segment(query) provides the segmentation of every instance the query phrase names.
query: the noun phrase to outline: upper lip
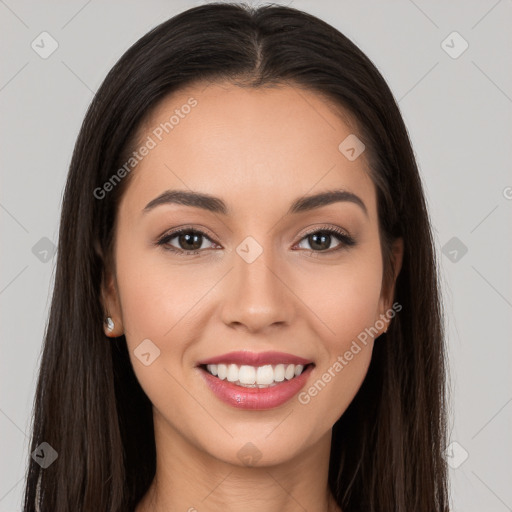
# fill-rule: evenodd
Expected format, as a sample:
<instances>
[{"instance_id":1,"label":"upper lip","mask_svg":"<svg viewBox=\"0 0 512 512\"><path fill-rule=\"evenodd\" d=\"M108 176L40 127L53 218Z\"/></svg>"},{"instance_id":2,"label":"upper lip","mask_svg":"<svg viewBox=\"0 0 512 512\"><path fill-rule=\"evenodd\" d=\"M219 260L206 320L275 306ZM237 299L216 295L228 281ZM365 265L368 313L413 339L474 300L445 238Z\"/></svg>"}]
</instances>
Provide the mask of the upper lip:
<instances>
[{"instance_id":1,"label":"upper lip","mask_svg":"<svg viewBox=\"0 0 512 512\"><path fill-rule=\"evenodd\" d=\"M306 365L312 363L312 361L288 353L272 351L262 352L235 351L203 360L199 361L197 366L213 364L232 364L254 366L261 366L269 364L287 364Z\"/></svg>"}]
</instances>

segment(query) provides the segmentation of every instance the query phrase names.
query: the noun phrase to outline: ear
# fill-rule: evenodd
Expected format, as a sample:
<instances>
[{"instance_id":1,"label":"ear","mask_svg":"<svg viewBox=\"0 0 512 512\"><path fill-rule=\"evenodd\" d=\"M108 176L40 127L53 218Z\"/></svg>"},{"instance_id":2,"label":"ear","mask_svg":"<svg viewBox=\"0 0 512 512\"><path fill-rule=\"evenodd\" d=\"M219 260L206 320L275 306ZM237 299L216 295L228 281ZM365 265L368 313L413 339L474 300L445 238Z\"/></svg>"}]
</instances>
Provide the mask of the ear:
<instances>
[{"instance_id":1,"label":"ear","mask_svg":"<svg viewBox=\"0 0 512 512\"><path fill-rule=\"evenodd\" d=\"M121 310L119 296L115 276L111 271L106 271L102 280L101 293L101 298L104 311L104 319L103 326L106 336L114 338L122 335L123 331ZM108 316L114 321L114 327L112 331L108 331L105 321Z\"/></svg>"},{"instance_id":2,"label":"ear","mask_svg":"<svg viewBox=\"0 0 512 512\"><path fill-rule=\"evenodd\" d=\"M379 315L378 320L383 321L385 325L380 331L379 335L387 331L391 318L386 314L392 307L393 300L395 289L396 281L402 267L404 248L403 238L400 237L395 239L392 245L391 252L391 259L393 270L393 274L387 283L383 282L382 292L379 303Z\"/></svg>"}]
</instances>

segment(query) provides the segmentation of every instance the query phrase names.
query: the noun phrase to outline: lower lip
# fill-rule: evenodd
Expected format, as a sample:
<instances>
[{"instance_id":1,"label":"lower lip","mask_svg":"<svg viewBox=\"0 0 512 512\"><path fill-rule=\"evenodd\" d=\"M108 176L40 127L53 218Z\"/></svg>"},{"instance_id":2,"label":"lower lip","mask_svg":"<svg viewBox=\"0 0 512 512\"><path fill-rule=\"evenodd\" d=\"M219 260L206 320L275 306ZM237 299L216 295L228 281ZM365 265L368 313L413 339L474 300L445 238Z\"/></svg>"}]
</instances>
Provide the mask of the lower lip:
<instances>
[{"instance_id":1,"label":"lower lip","mask_svg":"<svg viewBox=\"0 0 512 512\"><path fill-rule=\"evenodd\" d=\"M221 380L214 376L204 369L200 368L201 373L211 391L222 401L227 404L236 408L255 410L262 410L275 408L285 403L298 393L305 384L312 371L314 366L310 365L302 372L300 376L295 377L288 381L284 381L273 386L265 388L247 388L233 384L225 379Z\"/></svg>"}]
</instances>

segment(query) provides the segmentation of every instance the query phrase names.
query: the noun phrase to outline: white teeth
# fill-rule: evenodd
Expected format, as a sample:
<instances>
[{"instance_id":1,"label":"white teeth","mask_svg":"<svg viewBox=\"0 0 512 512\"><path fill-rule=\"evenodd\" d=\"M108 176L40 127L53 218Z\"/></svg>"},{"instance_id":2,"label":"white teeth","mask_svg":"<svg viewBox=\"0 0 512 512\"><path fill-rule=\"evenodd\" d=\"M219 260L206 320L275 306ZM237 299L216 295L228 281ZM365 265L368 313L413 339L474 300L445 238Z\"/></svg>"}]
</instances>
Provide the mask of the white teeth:
<instances>
[{"instance_id":1,"label":"white teeth","mask_svg":"<svg viewBox=\"0 0 512 512\"><path fill-rule=\"evenodd\" d=\"M218 365L217 366L217 370L218 374L217 375L219 379L223 380L226 378L227 374L227 366L224 364L220 364ZM211 370L211 366L215 366L213 365L207 365L208 371L213 374Z\"/></svg>"},{"instance_id":2,"label":"white teeth","mask_svg":"<svg viewBox=\"0 0 512 512\"><path fill-rule=\"evenodd\" d=\"M266 365L257 368L257 372L256 381L259 385L268 385L274 382L274 371L271 365Z\"/></svg>"},{"instance_id":3,"label":"white teeth","mask_svg":"<svg viewBox=\"0 0 512 512\"><path fill-rule=\"evenodd\" d=\"M256 372L255 368L251 366L244 365L240 367L238 375L238 380L239 380L241 384L254 384L256 381Z\"/></svg>"},{"instance_id":4,"label":"white teeth","mask_svg":"<svg viewBox=\"0 0 512 512\"><path fill-rule=\"evenodd\" d=\"M304 365L285 364L267 365L257 367L246 365L239 366L235 364L212 364L206 366L208 372L222 380L227 379L228 381L244 387L257 387L262 388L272 386L285 380L290 380L295 377L300 375L304 369Z\"/></svg>"},{"instance_id":5,"label":"white teeth","mask_svg":"<svg viewBox=\"0 0 512 512\"><path fill-rule=\"evenodd\" d=\"M288 380L292 379L294 377L295 373L295 365L291 364L288 364L285 370L285 378Z\"/></svg>"},{"instance_id":6,"label":"white teeth","mask_svg":"<svg viewBox=\"0 0 512 512\"><path fill-rule=\"evenodd\" d=\"M234 382L238 381L239 377L239 370L238 366L234 364L230 364L228 367L227 374L227 380L230 382Z\"/></svg>"},{"instance_id":7,"label":"white teeth","mask_svg":"<svg viewBox=\"0 0 512 512\"><path fill-rule=\"evenodd\" d=\"M274 372L274 379L276 382L280 382L284 381L285 375L285 369L284 364L279 364L275 367Z\"/></svg>"}]
</instances>

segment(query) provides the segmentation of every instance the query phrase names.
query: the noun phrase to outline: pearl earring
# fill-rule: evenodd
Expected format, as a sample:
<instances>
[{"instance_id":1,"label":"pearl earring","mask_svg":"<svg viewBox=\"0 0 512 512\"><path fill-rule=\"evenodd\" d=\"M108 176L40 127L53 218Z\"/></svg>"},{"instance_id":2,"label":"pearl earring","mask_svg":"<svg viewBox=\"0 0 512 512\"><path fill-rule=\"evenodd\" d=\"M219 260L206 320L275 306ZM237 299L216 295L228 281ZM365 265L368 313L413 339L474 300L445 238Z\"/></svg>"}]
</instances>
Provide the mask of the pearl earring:
<instances>
[{"instance_id":1,"label":"pearl earring","mask_svg":"<svg viewBox=\"0 0 512 512\"><path fill-rule=\"evenodd\" d=\"M111 317L107 317L106 320L107 329L110 333L111 332L114 330L114 323Z\"/></svg>"}]
</instances>

